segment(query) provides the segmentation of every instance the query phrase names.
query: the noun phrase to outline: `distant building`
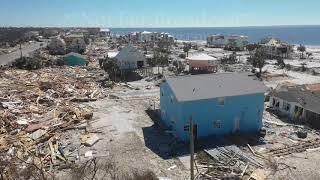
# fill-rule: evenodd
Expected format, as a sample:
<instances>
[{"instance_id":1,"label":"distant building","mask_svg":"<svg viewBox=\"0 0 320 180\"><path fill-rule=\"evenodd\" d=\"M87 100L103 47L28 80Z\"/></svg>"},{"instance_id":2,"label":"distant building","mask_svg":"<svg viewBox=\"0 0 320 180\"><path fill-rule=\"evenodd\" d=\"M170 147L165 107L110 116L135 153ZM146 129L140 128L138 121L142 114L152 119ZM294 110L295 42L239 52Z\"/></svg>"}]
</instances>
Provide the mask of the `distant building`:
<instances>
[{"instance_id":1,"label":"distant building","mask_svg":"<svg viewBox=\"0 0 320 180\"><path fill-rule=\"evenodd\" d=\"M67 52L72 52L79 53L81 54L85 52L87 46L84 40L84 36L80 34L71 34L73 35L69 35L65 36L64 40L65 40L67 48Z\"/></svg>"},{"instance_id":2,"label":"distant building","mask_svg":"<svg viewBox=\"0 0 320 180\"><path fill-rule=\"evenodd\" d=\"M145 42L150 43L148 42L154 43L162 40L165 41L172 43L170 44L174 43L175 39L174 36L170 35L169 33L165 33L153 32L144 31L142 32L133 32L128 34L128 39L132 42Z\"/></svg>"},{"instance_id":3,"label":"distant building","mask_svg":"<svg viewBox=\"0 0 320 180\"><path fill-rule=\"evenodd\" d=\"M64 64L70 66L85 66L88 62L86 56L76 53L72 52L64 56Z\"/></svg>"},{"instance_id":4,"label":"distant building","mask_svg":"<svg viewBox=\"0 0 320 180\"><path fill-rule=\"evenodd\" d=\"M231 50L245 50L246 46L249 44L248 37L246 36L233 35L231 36L226 36L219 34L215 35L212 35L207 38L207 46L210 47L223 48L227 48Z\"/></svg>"},{"instance_id":5,"label":"distant building","mask_svg":"<svg viewBox=\"0 0 320 180\"><path fill-rule=\"evenodd\" d=\"M121 49L121 50L115 57L115 59L117 59L119 67L122 70L131 70L144 67L146 66L146 59L143 53L138 50L131 45L129 45Z\"/></svg>"},{"instance_id":6,"label":"distant building","mask_svg":"<svg viewBox=\"0 0 320 180\"><path fill-rule=\"evenodd\" d=\"M43 29L40 34L41 35L46 38L48 38L59 35L59 31L55 29L49 28L45 29Z\"/></svg>"},{"instance_id":7,"label":"distant building","mask_svg":"<svg viewBox=\"0 0 320 180\"><path fill-rule=\"evenodd\" d=\"M246 47L249 43L248 36L244 36L232 35L233 36L228 36L226 39L226 45L225 47L230 50L235 51L241 51L245 50Z\"/></svg>"},{"instance_id":8,"label":"distant building","mask_svg":"<svg viewBox=\"0 0 320 180\"><path fill-rule=\"evenodd\" d=\"M30 31L24 34L24 38L27 40L31 40L35 39L39 37L39 31Z\"/></svg>"},{"instance_id":9,"label":"distant building","mask_svg":"<svg viewBox=\"0 0 320 180\"><path fill-rule=\"evenodd\" d=\"M291 57L293 50L293 45L288 44L284 42L281 42L281 40L277 38L264 38L266 39L262 39L259 44L264 50L270 58L274 58L279 57L287 58Z\"/></svg>"},{"instance_id":10,"label":"distant building","mask_svg":"<svg viewBox=\"0 0 320 180\"><path fill-rule=\"evenodd\" d=\"M223 48L226 44L226 40L224 35L217 34L219 35L212 35L207 38L207 43L208 47L210 47Z\"/></svg>"},{"instance_id":11,"label":"distant building","mask_svg":"<svg viewBox=\"0 0 320 180\"><path fill-rule=\"evenodd\" d=\"M50 43L48 45L48 49L50 54L55 55L64 55L66 52L66 44L64 40L62 38L59 37L51 39Z\"/></svg>"},{"instance_id":12,"label":"distant building","mask_svg":"<svg viewBox=\"0 0 320 180\"><path fill-rule=\"evenodd\" d=\"M320 129L320 84L312 84L310 85L279 85L271 94L269 105L277 114L288 116L289 120L301 122L306 122L310 124L314 127Z\"/></svg>"},{"instance_id":13,"label":"distant building","mask_svg":"<svg viewBox=\"0 0 320 180\"><path fill-rule=\"evenodd\" d=\"M100 29L99 36L102 37L110 37L111 36L111 32L110 29L104 28L102 29Z\"/></svg>"},{"instance_id":14,"label":"distant building","mask_svg":"<svg viewBox=\"0 0 320 180\"><path fill-rule=\"evenodd\" d=\"M153 41L155 36L153 32L144 31L140 33L139 41L142 42L149 42Z\"/></svg>"},{"instance_id":15,"label":"distant building","mask_svg":"<svg viewBox=\"0 0 320 180\"><path fill-rule=\"evenodd\" d=\"M220 74L196 75L177 77L168 77L160 86L160 98L161 120L168 128L172 130L177 139L184 141L189 140L189 121L191 117L194 125L195 138L200 138L212 135L223 135L237 133L258 133L262 127L262 117L264 109L264 95L266 88L262 82L255 79L247 74L229 73L222 73Z\"/></svg>"},{"instance_id":16,"label":"distant building","mask_svg":"<svg viewBox=\"0 0 320 180\"><path fill-rule=\"evenodd\" d=\"M197 54L193 54L186 58L189 63L189 71L194 74L209 73L217 72L218 68L218 61L216 58L203 53L199 53Z\"/></svg>"}]
</instances>

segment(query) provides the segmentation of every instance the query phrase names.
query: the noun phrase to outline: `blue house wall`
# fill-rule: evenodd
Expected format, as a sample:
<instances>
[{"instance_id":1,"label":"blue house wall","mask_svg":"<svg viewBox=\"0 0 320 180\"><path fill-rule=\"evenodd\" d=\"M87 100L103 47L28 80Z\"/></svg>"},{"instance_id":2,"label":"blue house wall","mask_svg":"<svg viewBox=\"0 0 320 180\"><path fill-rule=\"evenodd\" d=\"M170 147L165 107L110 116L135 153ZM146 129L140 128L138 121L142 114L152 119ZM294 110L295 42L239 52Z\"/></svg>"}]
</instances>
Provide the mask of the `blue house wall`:
<instances>
[{"instance_id":1,"label":"blue house wall","mask_svg":"<svg viewBox=\"0 0 320 180\"><path fill-rule=\"evenodd\" d=\"M236 133L254 133L259 131L262 126L262 118L264 107L264 94L253 94L237 96L224 97L224 105L219 104L218 98L182 102L178 102L173 92L166 81L160 87L160 99L161 117L164 124L171 128L178 139L184 141L188 140L189 136L188 132L183 129L189 124L190 116L193 120L193 123L197 125L197 137L200 138L212 135L222 135Z\"/></svg>"}]
</instances>

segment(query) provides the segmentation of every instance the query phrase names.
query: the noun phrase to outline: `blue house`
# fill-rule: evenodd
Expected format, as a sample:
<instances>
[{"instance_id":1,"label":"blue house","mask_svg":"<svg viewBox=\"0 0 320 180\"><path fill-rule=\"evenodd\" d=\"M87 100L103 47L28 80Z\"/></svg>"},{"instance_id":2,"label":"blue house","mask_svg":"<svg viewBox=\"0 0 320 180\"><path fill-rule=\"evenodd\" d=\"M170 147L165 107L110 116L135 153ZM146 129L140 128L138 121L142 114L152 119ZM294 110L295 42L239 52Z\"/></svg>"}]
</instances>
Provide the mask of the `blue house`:
<instances>
[{"instance_id":1,"label":"blue house","mask_svg":"<svg viewBox=\"0 0 320 180\"><path fill-rule=\"evenodd\" d=\"M188 128L190 117L194 121L195 137L200 138L212 135L221 135L237 133L255 133L259 132L262 126L262 117L264 109L264 94L267 89L263 83L248 74L242 73L221 73L219 74L212 74L176 77L168 77L160 86L160 99L161 117L162 121L167 127L173 131L176 138L182 141L188 140L189 136Z\"/></svg>"}]
</instances>

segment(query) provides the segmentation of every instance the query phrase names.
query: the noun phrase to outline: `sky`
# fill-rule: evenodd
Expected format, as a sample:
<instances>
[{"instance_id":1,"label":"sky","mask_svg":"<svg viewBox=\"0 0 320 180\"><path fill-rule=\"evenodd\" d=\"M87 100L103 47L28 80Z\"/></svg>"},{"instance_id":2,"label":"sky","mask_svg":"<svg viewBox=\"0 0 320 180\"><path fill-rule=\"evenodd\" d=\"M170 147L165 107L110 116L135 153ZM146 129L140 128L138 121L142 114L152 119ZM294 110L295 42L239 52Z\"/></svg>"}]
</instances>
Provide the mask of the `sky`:
<instances>
[{"instance_id":1,"label":"sky","mask_svg":"<svg viewBox=\"0 0 320 180\"><path fill-rule=\"evenodd\" d=\"M295 25L320 25L320 0L213 0L0 0L0 26L16 26L20 27L24 26L55 27L149 27L228 27L251 26Z\"/></svg>"}]
</instances>

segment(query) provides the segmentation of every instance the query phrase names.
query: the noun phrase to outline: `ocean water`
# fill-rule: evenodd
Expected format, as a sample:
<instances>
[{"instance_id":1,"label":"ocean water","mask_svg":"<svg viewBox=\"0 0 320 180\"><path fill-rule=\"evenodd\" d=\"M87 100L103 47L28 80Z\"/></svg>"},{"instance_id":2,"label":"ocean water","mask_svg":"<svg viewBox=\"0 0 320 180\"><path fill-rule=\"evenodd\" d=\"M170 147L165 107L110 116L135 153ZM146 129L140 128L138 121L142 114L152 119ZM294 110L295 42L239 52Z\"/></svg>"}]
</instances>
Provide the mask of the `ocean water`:
<instances>
[{"instance_id":1,"label":"ocean water","mask_svg":"<svg viewBox=\"0 0 320 180\"><path fill-rule=\"evenodd\" d=\"M210 35L216 34L233 35L244 35L249 36L250 43L257 42L263 38L268 37L274 37L279 38L283 41L292 44L302 44L310 46L320 46L320 25L318 26L281 26L259 27L230 27L222 28L224 27L204 28L111 28L112 33L122 35L130 33L128 32L142 31L163 32L167 32L174 36L179 40L189 40L187 41L204 40Z\"/></svg>"}]
</instances>

